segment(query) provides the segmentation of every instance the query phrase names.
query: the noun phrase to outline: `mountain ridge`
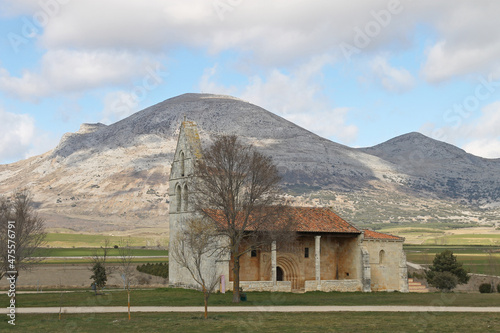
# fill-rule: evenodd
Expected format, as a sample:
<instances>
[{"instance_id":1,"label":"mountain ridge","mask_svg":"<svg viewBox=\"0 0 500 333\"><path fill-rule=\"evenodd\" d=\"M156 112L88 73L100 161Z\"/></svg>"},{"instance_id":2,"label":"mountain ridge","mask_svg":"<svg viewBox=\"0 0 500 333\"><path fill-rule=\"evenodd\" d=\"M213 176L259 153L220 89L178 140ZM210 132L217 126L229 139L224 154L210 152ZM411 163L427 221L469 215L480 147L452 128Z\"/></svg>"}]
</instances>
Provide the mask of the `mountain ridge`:
<instances>
[{"instance_id":1,"label":"mountain ridge","mask_svg":"<svg viewBox=\"0 0 500 333\"><path fill-rule=\"evenodd\" d=\"M258 106L230 96L205 94L183 94L158 103L113 124L83 124L77 132L65 134L56 148L44 154L11 164L0 166L0 190L6 193L22 186L30 186L33 190L41 212L55 221L54 225L63 224L77 229L106 228L128 228L144 224L164 226L168 215L168 178L180 124L184 117L197 123L202 141L206 145L218 134L235 134L273 158L283 178L284 189L298 201L310 200L300 195L320 191L328 191L335 194L350 193L372 193L376 197L394 193L403 193L411 198L430 196L444 201L451 200L478 206L500 202L500 160L487 160L468 154L456 147L426 137L419 133L408 133L372 147L352 148L328 140L298 126ZM433 149L415 149L415 144L423 141ZM373 221L385 221L391 218L380 213Z\"/></svg>"}]
</instances>

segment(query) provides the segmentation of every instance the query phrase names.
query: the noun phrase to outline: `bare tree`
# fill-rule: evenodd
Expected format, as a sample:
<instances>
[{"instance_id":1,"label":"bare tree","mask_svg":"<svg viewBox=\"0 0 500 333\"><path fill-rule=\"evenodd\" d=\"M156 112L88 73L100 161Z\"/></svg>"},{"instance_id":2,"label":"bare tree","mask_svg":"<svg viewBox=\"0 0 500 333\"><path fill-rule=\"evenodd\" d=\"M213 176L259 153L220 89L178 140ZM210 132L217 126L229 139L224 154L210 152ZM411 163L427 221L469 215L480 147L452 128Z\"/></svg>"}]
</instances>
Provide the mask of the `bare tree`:
<instances>
[{"instance_id":1,"label":"bare tree","mask_svg":"<svg viewBox=\"0 0 500 333\"><path fill-rule=\"evenodd\" d=\"M180 266L186 268L194 280L201 288L204 294L205 320L208 316L208 300L219 280L216 267L207 262L207 258L217 259L222 254L217 244L218 238L218 233L211 221L205 218L187 220L182 230L178 231L174 238L174 244L171 256Z\"/></svg>"},{"instance_id":2,"label":"bare tree","mask_svg":"<svg viewBox=\"0 0 500 333\"><path fill-rule=\"evenodd\" d=\"M118 269L121 276L124 282L127 291L128 309L128 319L131 320L130 307L130 302L131 284L135 278L135 267L133 261L133 255L132 250L129 244L129 241L122 239L118 250L119 254L119 260L120 260Z\"/></svg>"},{"instance_id":3,"label":"bare tree","mask_svg":"<svg viewBox=\"0 0 500 333\"><path fill-rule=\"evenodd\" d=\"M30 269L30 265L41 260L40 258L34 256L35 252L45 244L44 240L46 235L44 227L44 221L35 211L31 192L27 188L15 193L11 198L0 198L0 279L5 275L7 271L13 271L14 265L16 273L15 276L16 281L20 271ZM8 222L13 220L13 224Z\"/></svg>"},{"instance_id":4,"label":"bare tree","mask_svg":"<svg viewBox=\"0 0 500 333\"><path fill-rule=\"evenodd\" d=\"M211 146L203 150L203 157L196 162L194 173L194 199L192 203L196 210L214 221L221 236L225 236L228 241L227 246L233 265L233 302L240 302L239 288L240 284L240 257L248 251L264 246L281 235L288 235L291 228L290 220L279 217L283 210L278 204L280 191L279 190L280 177L277 169L271 158L259 153L253 146L242 144L236 136L219 136Z\"/></svg>"}]
</instances>

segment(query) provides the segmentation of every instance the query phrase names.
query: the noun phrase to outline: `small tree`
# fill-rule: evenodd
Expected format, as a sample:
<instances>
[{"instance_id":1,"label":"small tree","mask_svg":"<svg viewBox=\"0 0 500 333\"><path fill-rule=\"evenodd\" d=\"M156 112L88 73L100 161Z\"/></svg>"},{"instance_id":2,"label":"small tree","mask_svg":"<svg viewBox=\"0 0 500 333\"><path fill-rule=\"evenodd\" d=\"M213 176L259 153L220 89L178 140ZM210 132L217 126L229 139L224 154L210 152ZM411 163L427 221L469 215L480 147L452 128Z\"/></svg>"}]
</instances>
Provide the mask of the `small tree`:
<instances>
[{"instance_id":1,"label":"small tree","mask_svg":"<svg viewBox=\"0 0 500 333\"><path fill-rule=\"evenodd\" d=\"M103 266L101 262L97 262L93 265L92 269L93 275L89 278L93 280L94 288L95 286L95 292L97 296L97 291L98 289L102 291L102 290L106 284L107 280L106 270L104 266Z\"/></svg>"},{"instance_id":2,"label":"small tree","mask_svg":"<svg viewBox=\"0 0 500 333\"><path fill-rule=\"evenodd\" d=\"M463 268L463 264L457 261L457 259L450 250L446 250L441 253L436 255L433 261L433 264L426 273L426 277L429 284L441 290L446 290L448 291L454 288L458 284L466 284L469 280L468 271ZM456 279L456 281L451 276L452 274Z\"/></svg>"},{"instance_id":3,"label":"small tree","mask_svg":"<svg viewBox=\"0 0 500 333\"><path fill-rule=\"evenodd\" d=\"M180 230L174 238L174 246L171 247L173 259L182 267L186 268L192 277L201 288L204 295L204 300L205 312L204 314L205 320L208 316L208 300L219 280L215 265L207 264L206 259L211 257L216 259L222 254L217 246L217 242L218 234L212 222L207 219L200 218L186 221L183 230Z\"/></svg>"},{"instance_id":4,"label":"small tree","mask_svg":"<svg viewBox=\"0 0 500 333\"><path fill-rule=\"evenodd\" d=\"M32 263L39 261L41 259L34 256L35 252L45 244L44 240L46 235L44 221L35 211L33 203L33 196L29 190L24 189L14 194L11 198L0 197L0 279L5 275L8 270L12 271L10 264L14 262L16 272L15 277L16 281L20 271L30 269ZM9 238L9 229L11 229L11 235L15 235L15 238ZM8 223L12 221L15 223Z\"/></svg>"},{"instance_id":5,"label":"small tree","mask_svg":"<svg viewBox=\"0 0 500 333\"><path fill-rule=\"evenodd\" d=\"M135 267L133 263L133 259L132 250L129 245L129 242L122 239L120 242L120 246L118 249L120 260L119 271L124 282L127 291L128 309L128 319L131 320L130 307L130 300L131 284L134 278Z\"/></svg>"},{"instance_id":6,"label":"small tree","mask_svg":"<svg viewBox=\"0 0 500 333\"><path fill-rule=\"evenodd\" d=\"M455 275L450 272L445 271L443 272L435 272L435 273L432 280L432 285L438 289L444 291L448 292L455 288L458 283L458 279Z\"/></svg>"},{"instance_id":7,"label":"small tree","mask_svg":"<svg viewBox=\"0 0 500 333\"><path fill-rule=\"evenodd\" d=\"M89 278L95 280L93 282L96 294L98 289L102 291L107 281L107 274L111 273L109 269L107 269L106 264L108 253L110 249L110 241L107 237L104 241L104 246L102 246L98 249L94 250L92 255L89 259L91 265L90 270L94 274Z\"/></svg>"}]
</instances>

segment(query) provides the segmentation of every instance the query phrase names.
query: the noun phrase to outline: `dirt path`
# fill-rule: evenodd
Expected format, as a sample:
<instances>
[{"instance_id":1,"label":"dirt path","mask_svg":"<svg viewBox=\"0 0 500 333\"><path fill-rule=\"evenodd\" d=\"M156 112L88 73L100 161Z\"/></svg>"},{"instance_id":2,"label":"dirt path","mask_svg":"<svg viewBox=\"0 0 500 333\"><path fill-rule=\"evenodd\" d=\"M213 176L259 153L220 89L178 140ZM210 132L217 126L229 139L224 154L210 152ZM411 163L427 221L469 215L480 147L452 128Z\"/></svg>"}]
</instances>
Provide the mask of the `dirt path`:
<instances>
[{"instance_id":1,"label":"dirt path","mask_svg":"<svg viewBox=\"0 0 500 333\"><path fill-rule=\"evenodd\" d=\"M463 312L500 313L500 307L464 307L422 306L236 306L227 307L223 306L214 306L209 308L209 312ZM199 306L195 307L191 306L179 307L157 306L132 306L130 312L203 312L204 308ZM107 307L99 306L97 307L62 307L62 313L106 313L127 312L127 307L121 306L111 306ZM34 314L35 313L59 313L60 307L34 307L32 308L16 308L16 313ZM0 308L0 314L7 314L7 308Z\"/></svg>"}]
</instances>

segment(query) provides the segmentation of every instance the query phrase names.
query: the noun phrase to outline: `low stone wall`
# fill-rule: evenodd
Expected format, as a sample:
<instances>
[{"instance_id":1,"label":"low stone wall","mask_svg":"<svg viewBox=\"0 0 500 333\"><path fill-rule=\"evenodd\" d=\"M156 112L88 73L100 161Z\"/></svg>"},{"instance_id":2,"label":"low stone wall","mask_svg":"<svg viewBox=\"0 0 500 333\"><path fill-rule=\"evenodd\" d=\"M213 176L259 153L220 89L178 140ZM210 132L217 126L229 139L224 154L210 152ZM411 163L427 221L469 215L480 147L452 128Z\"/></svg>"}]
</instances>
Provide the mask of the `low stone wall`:
<instances>
[{"instance_id":1,"label":"low stone wall","mask_svg":"<svg viewBox=\"0 0 500 333\"><path fill-rule=\"evenodd\" d=\"M319 287L316 280L309 280L305 282L305 291L316 291L318 290L326 292L336 291L343 292L347 292L362 291L362 284L360 280L322 280Z\"/></svg>"},{"instance_id":2,"label":"low stone wall","mask_svg":"<svg viewBox=\"0 0 500 333\"><path fill-rule=\"evenodd\" d=\"M273 281L240 281L240 287L245 291L266 291L287 292L291 292L291 281L278 281L276 286L273 286ZM232 281L227 284L228 290L233 290L233 283Z\"/></svg>"}]
</instances>

